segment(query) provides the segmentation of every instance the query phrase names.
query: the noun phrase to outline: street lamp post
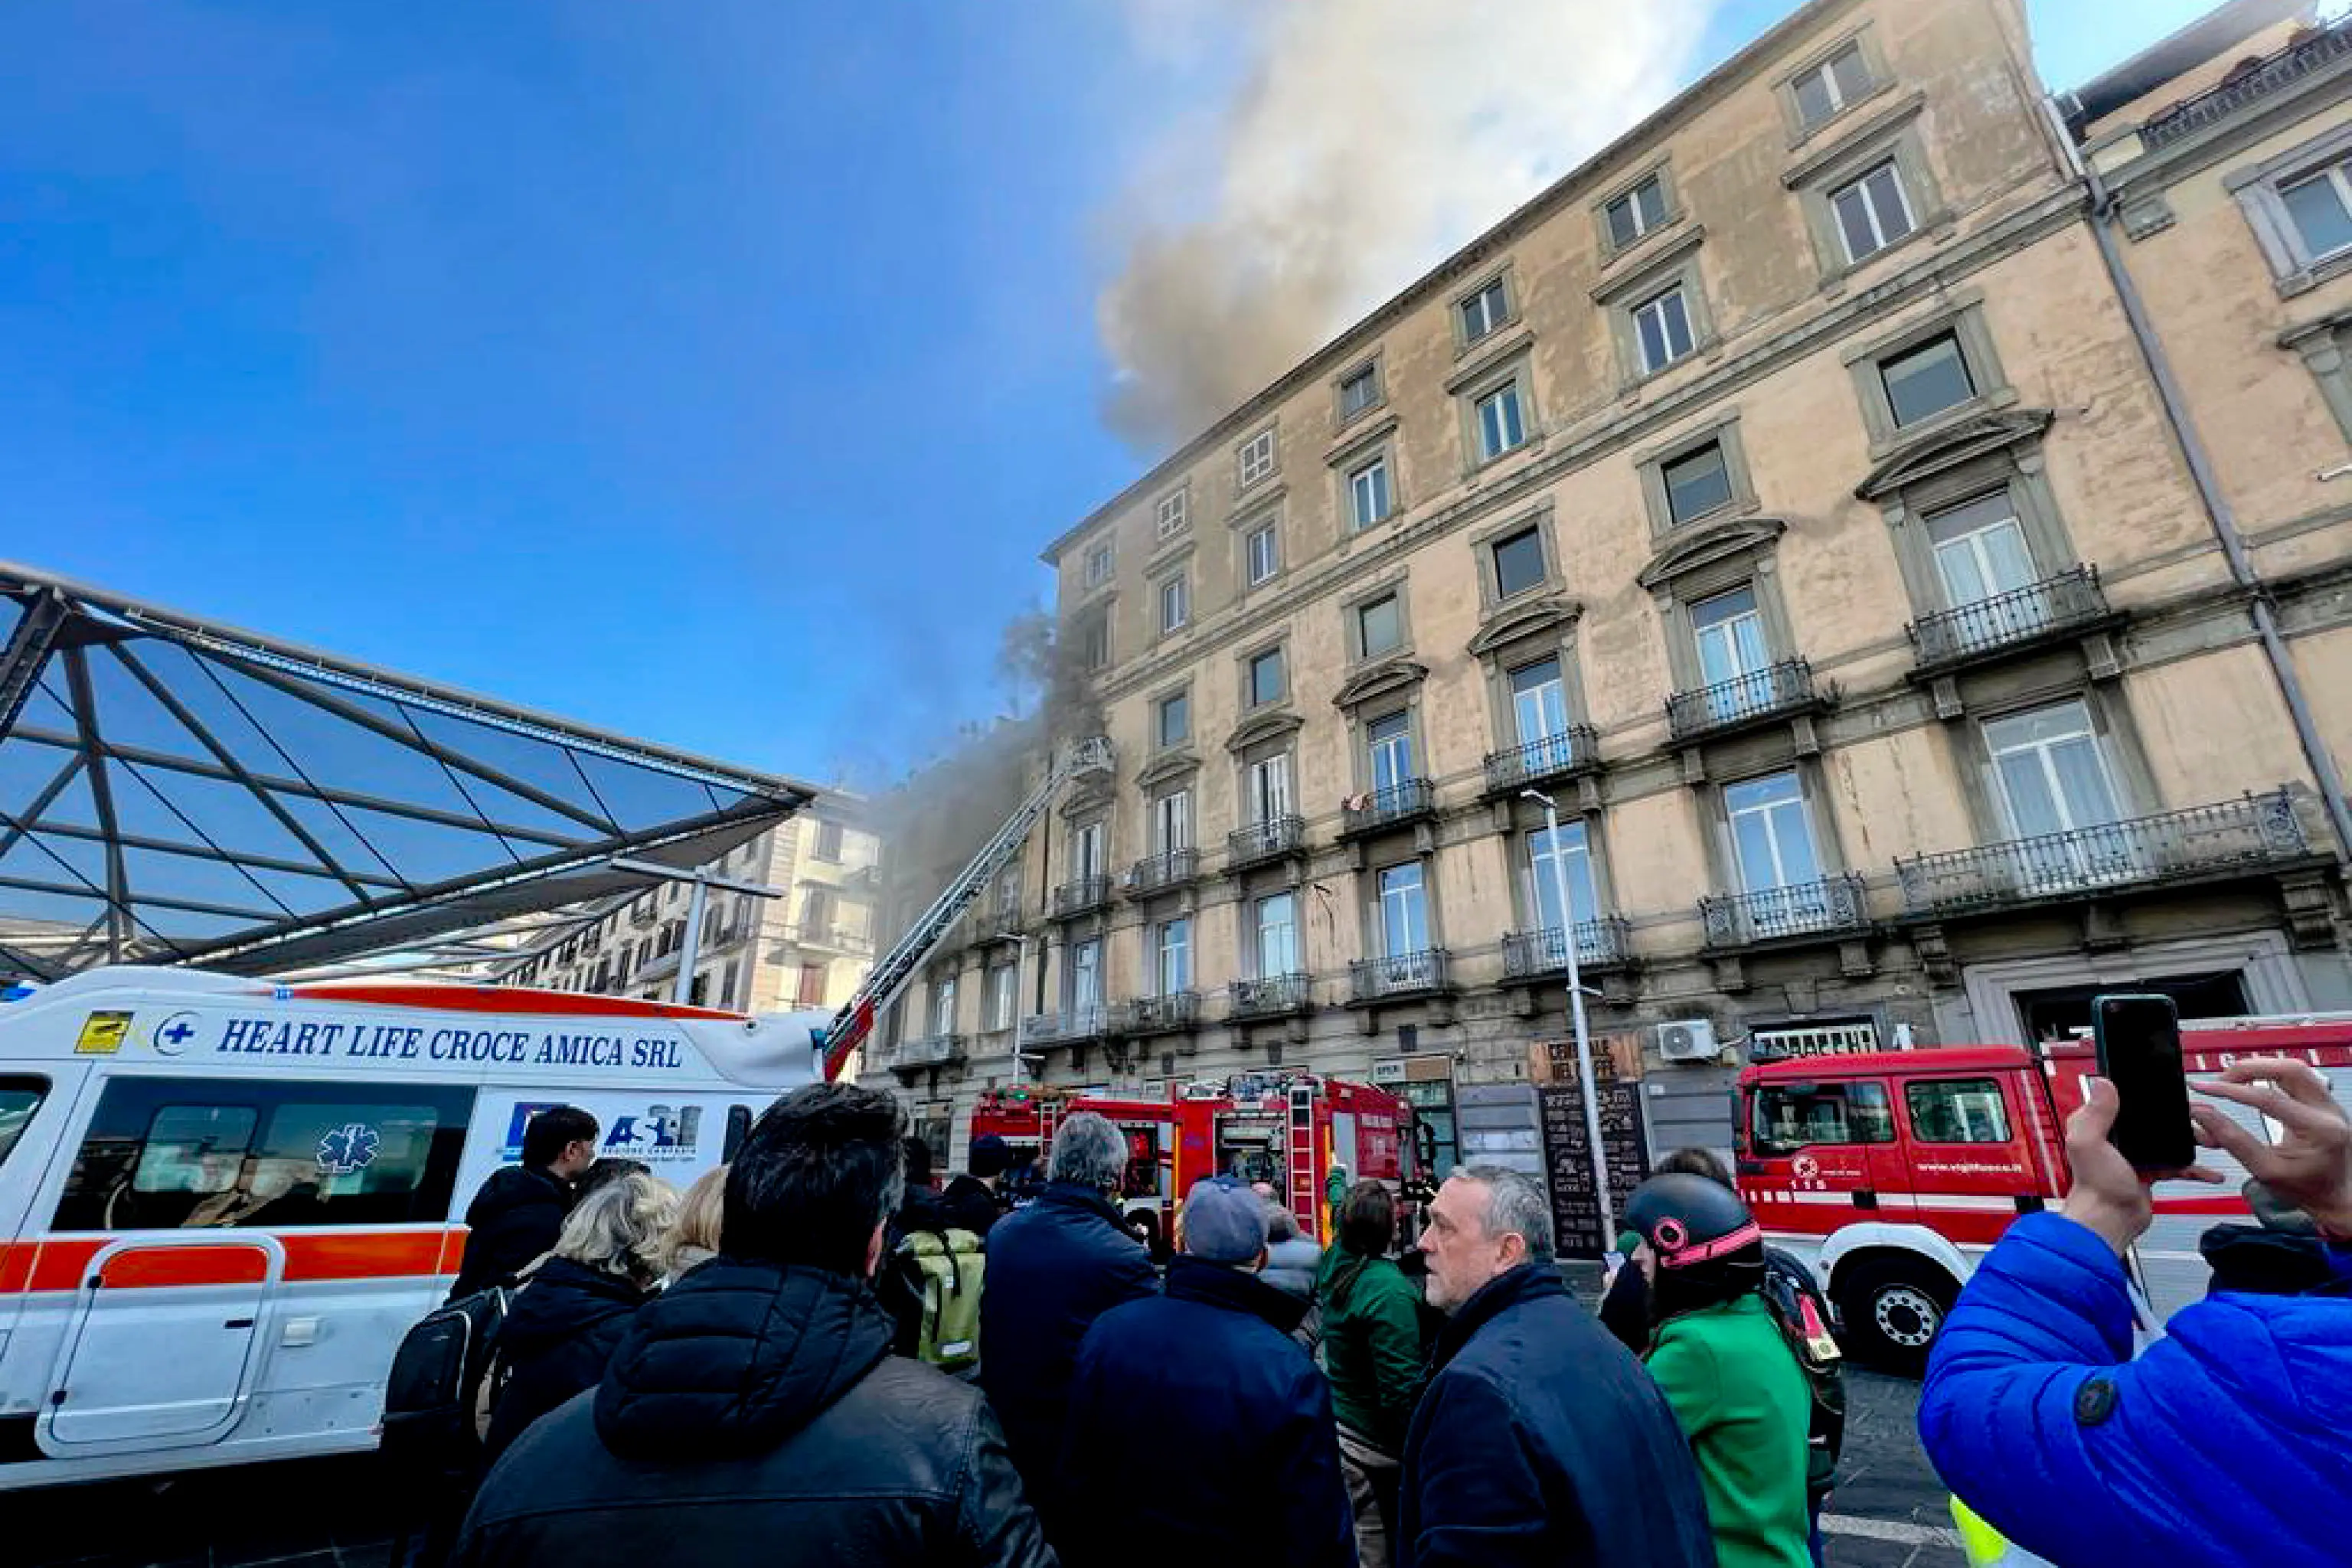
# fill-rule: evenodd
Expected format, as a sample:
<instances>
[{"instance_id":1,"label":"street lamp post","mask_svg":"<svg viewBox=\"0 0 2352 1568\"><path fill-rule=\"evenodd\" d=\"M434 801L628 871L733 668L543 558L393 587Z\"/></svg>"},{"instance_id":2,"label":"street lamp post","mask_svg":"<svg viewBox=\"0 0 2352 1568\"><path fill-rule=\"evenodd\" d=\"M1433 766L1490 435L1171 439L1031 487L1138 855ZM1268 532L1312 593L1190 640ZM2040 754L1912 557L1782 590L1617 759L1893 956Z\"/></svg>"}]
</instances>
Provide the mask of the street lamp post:
<instances>
[{"instance_id":1,"label":"street lamp post","mask_svg":"<svg viewBox=\"0 0 2352 1568\"><path fill-rule=\"evenodd\" d=\"M1580 973L1577 936L1577 917L1566 868L1555 802L1549 795L1531 788L1521 791L1522 797L1540 804L1547 822L1552 878L1562 924L1561 934L1573 1032L1579 1069L1580 1095L1601 1221L1602 1251L1614 1250L1616 1229Z\"/></svg>"},{"instance_id":2,"label":"street lamp post","mask_svg":"<svg viewBox=\"0 0 2352 1568\"><path fill-rule=\"evenodd\" d=\"M1025 1032L1025 1007L1026 976L1032 937L1024 932L1017 939L1016 974L1014 992L1015 1015L1013 1028L1013 1050L1012 1084L1016 1087L1022 1084L1024 1068L1024 1047Z\"/></svg>"}]
</instances>

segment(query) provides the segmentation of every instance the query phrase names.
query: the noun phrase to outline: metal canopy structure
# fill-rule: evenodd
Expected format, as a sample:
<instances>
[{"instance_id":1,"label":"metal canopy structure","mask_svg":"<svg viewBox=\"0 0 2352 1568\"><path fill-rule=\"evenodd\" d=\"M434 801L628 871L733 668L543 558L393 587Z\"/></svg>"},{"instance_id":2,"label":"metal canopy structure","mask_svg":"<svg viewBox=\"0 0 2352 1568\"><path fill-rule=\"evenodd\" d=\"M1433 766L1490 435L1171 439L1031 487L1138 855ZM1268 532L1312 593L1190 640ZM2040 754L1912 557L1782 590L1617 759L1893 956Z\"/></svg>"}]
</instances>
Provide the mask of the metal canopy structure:
<instances>
[{"instance_id":1,"label":"metal canopy structure","mask_svg":"<svg viewBox=\"0 0 2352 1568\"><path fill-rule=\"evenodd\" d=\"M0 562L0 968L49 979L104 962L185 963L241 973L272 973L432 945L528 914L644 888L644 877L608 865L618 855L688 868L711 861L814 802L814 788L668 751L347 662Z\"/></svg>"}]
</instances>

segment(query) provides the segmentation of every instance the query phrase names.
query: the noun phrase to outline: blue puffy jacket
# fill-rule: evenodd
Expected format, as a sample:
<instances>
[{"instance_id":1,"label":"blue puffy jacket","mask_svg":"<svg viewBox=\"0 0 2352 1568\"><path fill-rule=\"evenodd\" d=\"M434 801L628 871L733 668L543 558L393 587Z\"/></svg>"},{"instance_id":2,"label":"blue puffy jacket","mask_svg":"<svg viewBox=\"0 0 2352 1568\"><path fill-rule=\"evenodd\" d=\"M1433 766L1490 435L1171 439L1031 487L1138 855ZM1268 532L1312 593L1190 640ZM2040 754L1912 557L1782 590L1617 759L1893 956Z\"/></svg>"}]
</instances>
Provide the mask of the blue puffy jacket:
<instances>
[{"instance_id":1,"label":"blue puffy jacket","mask_svg":"<svg viewBox=\"0 0 2352 1568\"><path fill-rule=\"evenodd\" d=\"M2063 1567L2259 1564L2263 1568L2346 1560L2352 1540L2352 1299L2220 1292L2173 1315L2162 1338L2133 1360L2133 1317L2124 1271L2111 1248L2088 1228L2054 1213L2021 1218L1986 1258L1955 1305L1932 1353L1918 1417L1925 1447L1948 1486L2011 1542Z\"/></svg>"}]
</instances>

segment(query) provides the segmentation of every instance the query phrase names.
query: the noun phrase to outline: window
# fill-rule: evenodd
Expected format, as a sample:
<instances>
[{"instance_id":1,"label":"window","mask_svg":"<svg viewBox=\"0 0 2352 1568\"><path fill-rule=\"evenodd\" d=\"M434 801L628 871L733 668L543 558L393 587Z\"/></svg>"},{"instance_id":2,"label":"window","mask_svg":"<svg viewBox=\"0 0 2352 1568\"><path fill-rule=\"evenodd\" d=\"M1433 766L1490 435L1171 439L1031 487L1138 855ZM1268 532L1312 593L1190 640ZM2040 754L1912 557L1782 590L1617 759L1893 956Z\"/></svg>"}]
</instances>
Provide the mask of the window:
<instances>
[{"instance_id":1,"label":"window","mask_svg":"<svg viewBox=\"0 0 2352 1568\"><path fill-rule=\"evenodd\" d=\"M1928 516L1926 521L1947 604L1954 607L1971 605L2031 585L2037 580L2034 564L2010 492L2006 489ZM2020 603L2015 614L2029 619L2039 618L2043 611L2039 605Z\"/></svg>"},{"instance_id":2,"label":"window","mask_svg":"<svg viewBox=\"0 0 2352 1568\"><path fill-rule=\"evenodd\" d=\"M722 1008L740 1010L745 998L739 994L738 988L740 978L740 961L730 961L724 970L719 1005ZM595 988L601 991L603 987L601 984Z\"/></svg>"},{"instance_id":3,"label":"window","mask_svg":"<svg viewBox=\"0 0 2352 1568\"><path fill-rule=\"evenodd\" d=\"M1156 797L1151 804L1151 842L1154 855L1167 855L1191 848L1192 845L1192 795L1189 789L1178 789Z\"/></svg>"},{"instance_id":4,"label":"window","mask_svg":"<svg viewBox=\"0 0 2352 1568\"><path fill-rule=\"evenodd\" d=\"M1381 952L1384 958L1395 959L1423 952L1430 948L1423 867L1417 860L1381 869L1378 875Z\"/></svg>"},{"instance_id":5,"label":"window","mask_svg":"<svg viewBox=\"0 0 2352 1568\"><path fill-rule=\"evenodd\" d=\"M1013 1026L1017 1003L1018 967L1014 964L1003 963L989 967L984 979L984 1008L983 1029L992 1032L1010 1029Z\"/></svg>"},{"instance_id":6,"label":"window","mask_svg":"<svg viewBox=\"0 0 2352 1568\"><path fill-rule=\"evenodd\" d=\"M1461 301L1456 308L1464 344L1474 343L1491 334L1509 320L1507 289L1504 279L1497 277Z\"/></svg>"},{"instance_id":7,"label":"window","mask_svg":"<svg viewBox=\"0 0 2352 1568\"><path fill-rule=\"evenodd\" d=\"M928 1020L928 1033L934 1037L943 1037L956 1033L957 994L958 989L956 977L951 973L933 977L929 989L930 1006Z\"/></svg>"},{"instance_id":8,"label":"window","mask_svg":"<svg viewBox=\"0 0 2352 1568\"><path fill-rule=\"evenodd\" d=\"M1830 197L1848 262L1858 263L1909 235L1915 226L1896 163L1891 159L1876 166L1858 179L1833 191Z\"/></svg>"},{"instance_id":9,"label":"window","mask_svg":"<svg viewBox=\"0 0 2352 1568\"><path fill-rule=\"evenodd\" d=\"M1245 488L1263 480L1276 470L1276 431L1269 427L1251 437L1238 448L1237 460L1240 484Z\"/></svg>"},{"instance_id":10,"label":"window","mask_svg":"<svg viewBox=\"0 0 2352 1568\"><path fill-rule=\"evenodd\" d=\"M1666 221L1667 210L1662 178L1654 174L1629 191L1609 202L1603 210L1611 245L1622 251Z\"/></svg>"},{"instance_id":11,"label":"window","mask_svg":"<svg viewBox=\"0 0 2352 1568\"><path fill-rule=\"evenodd\" d=\"M2297 179L2280 183L2279 196L2294 226L2307 262L2315 262L2352 247L2352 165L2338 162Z\"/></svg>"},{"instance_id":12,"label":"window","mask_svg":"<svg viewBox=\"0 0 2352 1568\"><path fill-rule=\"evenodd\" d=\"M1163 541L1172 537L1184 530L1189 521L1189 497L1187 489L1181 487L1159 499L1155 508L1155 531L1157 539Z\"/></svg>"},{"instance_id":13,"label":"window","mask_svg":"<svg viewBox=\"0 0 2352 1568\"><path fill-rule=\"evenodd\" d=\"M1721 440L1715 440L1661 465L1670 521L1680 526L1727 504L1732 498L1731 479Z\"/></svg>"},{"instance_id":14,"label":"window","mask_svg":"<svg viewBox=\"0 0 2352 1568\"><path fill-rule=\"evenodd\" d=\"M1160 626L1162 635L1181 629L1189 621L1189 581L1186 575L1180 574L1164 580L1160 586Z\"/></svg>"},{"instance_id":15,"label":"window","mask_svg":"<svg viewBox=\"0 0 2352 1568\"><path fill-rule=\"evenodd\" d=\"M1115 565L1114 544L1108 540L1088 548L1084 560L1084 584L1089 589L1105 585L1112 580Z\"/></svg>"},{"instance_id":16,"label":"window","mask_svg":"<svg viewBox=\"0 0 2352 1568\"><path fill-rule=\"evenodd\" d=\"M1381 398L1377 364L1368 363L1342 378L1339 387L1339 417L1343 422L1376 405Z\"/></svg>"},{"instance_id":17,"label":"window","mask_svg":"<svg viewBox=\"0 0 2352 1568\"><path fill-rule=\"evenodd\" d=\"M0 1166L4 1166L8 1156L46 1099L49 1087L47 1080L36 1078L0 1078Z\"/></svg>"},{"instance_id":18,"label":"window","mask_svg":"<svg viewBox=\"0 0 2352 1568\"><path fill-rule=\"evenodd\" d=\"M1072 872L1075 877L1085 879L1104 875L1107 858L1106 827L1099 820L1083 825L1073 831L1071 847Z\"/></svg>"},{"instance_id":19,"label":"window","mask_svg":"<svg viewBox=\"0 0 2352 1568\"><path fill-rule=\"evenodd\" d=\"M826 1000L827 980L827 965L807 962L800 966L796 986L796 1005L802 1007L821 1007Z\"/></svg>"},{"instance_id":20,"label":"window","mask_svg":"<svg viewBox=\"0 0 2352 1568\"><path fill-rule=\"evenodd\" d=\"M1978 393L1956 333L1946 331L1880 363L1878 373L1896 427L1909 426L1972 399Z\"/></svg>"},{"instance_id":21,"label":"window","mask_svg":"<svg viewBox=\"0 0 2352 1568\"><path fill-rule=\"evenodd\" d=\"M1251 763L1246 772L1247 805L1253 824L1266 824L1288 816L1292 812L1291 760L1286 752L1270 756Z\"/></svg>"},{"instance_id":22,"label":"window","mask_svg":"<svg viewBox=\"0 0 2352 1568\"><path fill-rule=\"evenodd\" d=\"M1873 84L1858 44L1849 42L1825 61L1795 80L1793 89L1802 127L1810 130L1823 123L1868 93Z\"/></svg>"},{"instance_id":23,"label":"window","mask_svg":"<svg viewBox=\"0 0 2352 1568\"><path fill-rule=\"evenodd\" d=\"M1532 526L1496 542L1490 546L1497 597L1506 599L1542 586L1546 580L1545 553L1540 528Z\"/></svg>"},{"instance_id":24,"label":"window","mask_svg":"<svg viewBox=\"0 0 2352 1568\"><path fill-rule=\"evenodd\" d=\"M1303 971L1298 944L1296 894L1285 891L1257 900L1254 912L1255 979L1272 979Z\"/></svg>"},{"instance_id":25,"label":"window","mask_svg":"<svg viewBox=\"0 0 2352 1568\"><path fill-rule=\"evenodd\" d=\"M1074 1010L1099 1007L1103 1000L1102 948L1100 939L1088 939L1074 944L1070 950L1069 976L1070 1002Z\"/></svg>"},{"instance_id":26,"label":"window","mask_svg":"<svg viewBox=\"0 0 2352 1568\"><path fill-rule=\"evenodd\" d=\"M1556 845L1549 829L1536 829L1528 837L1528 904L1540 931L1560 931L1574 923L1593 920L1598 915L1598 901L1583 823L1562 824ZM1559 874L1565 873L1574 910L1563 911L1559 905Z\"/></svg>"},{"instance_id":27,"label":"window","mask_svg":"<svg viewBox=\"0 0 2352 1568\"><path fill-rule=\"evenodd\" d=\"M1906 1085L1906 1101L1914 1136L1924 1143L2005 1143L2011 1141L2011 1126L1998 1080L1987 1078L1916 1081Z\"/></svg>"},{"instance_id":28,"label":"window","mask_svg":"<svg viewBox=\"0 0 2352 1568\"><path fill-rule=\"evenodd\" d=\"M1391 491L1386 454L1373 458L1349 471L1348 478L1350 515L1353 527L1358 530L1369 528L1387 519L1391 511Z\"/></svg>"},{"instance_id":29,"label":"window","mask_svg":"<svg viewBox=\"0 0 2352 1568\"><path fill-rule=\"evenodd\" d=\"M446 1220L475 1098L473 1089L428 1086L128 1078L108 1082L75 1161L53 1223L57 1231L439 1223ZM24 1103L26 1080L10 1080L10 1103Z\"/></svg>"},{"instance_id":30,"label":"window","mask_svg":"<svg viewBox=\"0 0 2352 1568\"><path fill-rule=\"evenodd\" d=\"M1156 725L1158 742L1162 749L1176 747L1190 740L1189 706L1189 694L1181 692L1161 700L1158 707Z\"/></svg>"},{"instance_id":31,"label":"window","mask_svg":"<svg viewBox=\"0 0 2352 1568\"><path fill-rule=\"evenodd\" d=\"M1374 790L1384 792L1402 786L1416 778L1409 714L1400 710L1372 721L1367 728L1367 738Z\"/></svg>"},{"instance_id":32,"label":"window","mask_svg":"<svg viewBox=\"0 0 2352 1568\"><path fill-rule=\"evenodd\" d=\"M1788 771L1727 786L1723 792L1741 889L1748 893L1809 886L1822 879L1798 774Z\"/></svg>"},{"instance_id":33,"label":"window","mask_svg":"<svg viewBox=\"0 0 2352 1568\"><path fill-rule=\"evenodd\" d=\"M813 858L820 861L837 864L843 860L844 829L840 823L822 820L817 826L812 850Z\"/></svg>"},{"instance_id":34,"label":"window","mask_svg":"<svg viewBox=\"0 0 2352 1568\"><path fill-rule=\"evenodd\" d=\"M1357 607L1356 614L1360 657L1367 658L1381 657L1402 647L1405 639L1401 602L1398 595L1392 593Z\"/></svg>"},{"instance_id":35,"label":"window","mask_svg":"<svg viewBox=\"0 0 2352 1568\"><path fill-rule=\"evenodd\" d=\"M1743 587L1707 598L1689 608L1703 687L1721 688L1717 700L1727 706L1717 717L1731 719L1753 706L1758 694L1746 690L1747 679L1768 669L1769 663L1764 623L1753 587Z\"/></svg>"},{"instance_id":36,"label":"window","mask_svg":"<svg viewBox=\"0 0 2352 1568\"><path fill-rule=\"evenodd\" d=\"M1174 995L1192 989L1190 919L1179 918L1160 924L1155 933L1157 994L1163 996Z\"/></svg>"},{"instance_id":37,"label":"window","mask_svg":"<svg viewBox=\"0 0 2352 1568\"><path fill-rule=\"evenodd\" d=\"M1276 702L1283 698L1286 689L1284 656L1282 649L1276 648L1256 655L1247 662L1247 693L1249 705L1254 708Z\"/></svg>"},{"instance_id":38,"label":"window","mask_svg":"<svg viewBox=\"0 0 2352 1568\"><path fill-rule=\"evenodd\" d=\"M1560 662L1557 656L1515 668L1508 675L1518 742L1524 746L1565 736L1569 723Z\"/></svg>"},{"instance_id":39,"label":"window","mask_svg":"<svg viewBox=\"0 0 2352 1568\"><path fill-rule=\"evenodd\" d=\"M1817 1144L1885 1144L1895 1142L1892 1106L1885 1084L1868 1080L1844 1083L1759 1087L1755 1098L1751 1126L1753 1152L1763 1156Z\"/></svg>"},{"instance_id":40,"label":"window","mask_svg":"<svg viewBox=\"0 0 2352 1568\"><path fill-rule=\"evenodd\" d=\"M1254 587L1271 581L1279 570L1278 531L1276 523L1269 521L1252 530L1244 539L1245 580L1248 585Z\"/></svg>"},{"instance_id":41,"label":"window","mask_svg":"<svg viewBox=\"0 0 2352 1568\"><path fill-rule=\"evenodd\" d=\"M1633 315L1643 374L1655 374L1692 353L1694 342L1688 309L1680 283L1634 307Z\"/></svg>"},{"instance_id":42,"label":"window","mask_svg":"<svg viewBox=\"0 0 2352 1568\"><path fill-rule=\"evenodd\" d=\"M1475 400L1475 407L1480 460L1490 461L1521 446L1527 438L1524 412L1518 382L1514 378Z\"/></svg>"},{"instance_id":43,"label":"window","mask_svg":"<svg viewBox=\"0 0 2352 1568\"><path fill-rule=\"evenodd\" d=\"M824 888L811 888L804 895L803 904L803 921L804 940L823 940L829 936L835 922L834 894Z\"/></svg>"},{"instance_id":44,"label":"window","mask_svg":"<svg viewBox=\"0 0 2352 1568\"><path fill-rule=\"evenodd\" d=\"M2110 825L2121 819L2116 791L2085 704L2076 700L1990 721L1982 728L2012 837L2022 838L2078 832ZM2085 846L2086 852L2107 847Z\"/></svg>"}]
</instances>

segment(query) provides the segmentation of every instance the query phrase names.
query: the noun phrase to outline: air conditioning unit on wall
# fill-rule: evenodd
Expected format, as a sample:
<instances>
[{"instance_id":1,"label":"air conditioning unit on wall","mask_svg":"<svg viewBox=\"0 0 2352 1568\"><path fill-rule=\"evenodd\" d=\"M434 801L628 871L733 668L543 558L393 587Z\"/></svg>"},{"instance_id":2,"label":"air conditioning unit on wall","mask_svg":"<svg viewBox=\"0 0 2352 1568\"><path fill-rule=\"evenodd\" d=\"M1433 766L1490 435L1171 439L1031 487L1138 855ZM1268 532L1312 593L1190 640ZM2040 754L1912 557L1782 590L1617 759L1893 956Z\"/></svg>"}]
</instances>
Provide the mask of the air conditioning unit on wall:
<instances>
[{"instance_id":1,"label":"air conditioning unit on wall","mask_svg":"<svg viewBox=\"0 0 2352 1568\"><path fill-rule=\"evenodd\" d=\"M1718 1054L1719 1046L1712 1021L1703 1018L1662 1023L1656 1026L1657 1045L1661 1055L1667 1062L1702 1062L1714 1060Z\"/></svg>"}]
</instances>

